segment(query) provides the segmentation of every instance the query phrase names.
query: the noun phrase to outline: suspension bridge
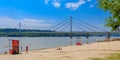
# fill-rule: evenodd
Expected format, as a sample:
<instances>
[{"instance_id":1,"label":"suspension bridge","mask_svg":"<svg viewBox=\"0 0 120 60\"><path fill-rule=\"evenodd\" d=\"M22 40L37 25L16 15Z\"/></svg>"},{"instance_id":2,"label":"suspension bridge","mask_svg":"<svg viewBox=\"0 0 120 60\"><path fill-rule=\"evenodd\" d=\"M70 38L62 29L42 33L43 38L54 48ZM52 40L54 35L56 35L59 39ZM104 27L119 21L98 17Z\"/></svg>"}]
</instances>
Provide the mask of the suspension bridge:
<instances>
[{"instance_id":1,"label":"suspension bridge","mask_svg":"<svg viewBox=\"0 0 120 60\"><path fill-rule=\"evenodd\" d=\"M110 32L105 30L93 25L83 21L78 18L75 18L71 16L71 17L68 18L57 24L49 29L47 29L55 32L22 32L22 34L26 33L31 34L45 34L49 36L51 36L49 35L55 36L55 34L65 34L71 38L77 34L82 34L86 36L88 39L90 35L99 35L106 36L106 38L110 38L111 34L120 34L120 33L116 32ZM21 26L20 27L21 29Z\"/></svg>"}]
</instances>

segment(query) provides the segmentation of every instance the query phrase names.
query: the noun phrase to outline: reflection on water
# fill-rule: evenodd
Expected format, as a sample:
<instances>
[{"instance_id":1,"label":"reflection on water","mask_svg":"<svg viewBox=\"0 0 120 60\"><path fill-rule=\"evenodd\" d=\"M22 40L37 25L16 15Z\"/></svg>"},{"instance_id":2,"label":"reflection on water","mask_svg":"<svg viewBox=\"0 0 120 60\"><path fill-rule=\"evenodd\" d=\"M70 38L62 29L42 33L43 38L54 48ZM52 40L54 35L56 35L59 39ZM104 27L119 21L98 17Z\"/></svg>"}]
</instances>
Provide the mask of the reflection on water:
<instances>
[{"instance_id":1,"label":"reflection on water","mask_svg":"<svg viewBox=\"0 0 120 60\"><path fill-rule=\"evenodd\" d=\"M68 37L0 37L0 53L4 53L4 52L9 50L9 39L15 39L20 40L20 50L21 48L24 52L25 51L25 47L28 45L30 50L41 49L45 48L49 48L61 46L66 46L70 45L70 40L72 40ZM103 40L106 38L104 37L91 37L88 39L84 38L86 37L81 37L82 39L82 41L80 42L84 43L89 42L90 43L95 42L99 40ZM81 40L77 37L73 37L72 41L72 45L75 45L76 41Z\"/></svg>"}]
</instances>

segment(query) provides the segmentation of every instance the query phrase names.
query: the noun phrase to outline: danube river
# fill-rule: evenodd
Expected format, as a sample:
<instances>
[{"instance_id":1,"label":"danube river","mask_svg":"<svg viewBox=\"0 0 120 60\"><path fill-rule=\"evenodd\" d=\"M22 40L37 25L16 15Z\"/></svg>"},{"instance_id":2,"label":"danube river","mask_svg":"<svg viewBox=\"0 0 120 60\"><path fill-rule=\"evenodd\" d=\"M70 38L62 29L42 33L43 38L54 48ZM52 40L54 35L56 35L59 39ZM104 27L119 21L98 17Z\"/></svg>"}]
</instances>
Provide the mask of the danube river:
<instances>
[{"instance_id":1,"label":"danube river","mask_svg":"<svg viewBox=\"0 0 120 60\"><path fill-rule=\"evenodd\" d=\"M87 42L92 43L97 41L106 39L106 37L97 37L93 36L95 37L91 37L88 39L85 38L87 37L74 37L71 39L68 37L0 37L0 52L1 54L5 52L5 51L9 51L9 49L11 46L10 45L12 44L9 44L9 40L14 39L16 39L20 41L20 50L21 52L21 48L22 46L22 50L25 51L25 47L28 46L29 46L29 50L35 50L47 48L51 48L58 47L62 46L75 45L76 41L78 41L78 40L82 42L84 44ZM114 38L113 36L112 38ZM72 41L72 45L71 43Z\"/></svg>"}]
</instances>

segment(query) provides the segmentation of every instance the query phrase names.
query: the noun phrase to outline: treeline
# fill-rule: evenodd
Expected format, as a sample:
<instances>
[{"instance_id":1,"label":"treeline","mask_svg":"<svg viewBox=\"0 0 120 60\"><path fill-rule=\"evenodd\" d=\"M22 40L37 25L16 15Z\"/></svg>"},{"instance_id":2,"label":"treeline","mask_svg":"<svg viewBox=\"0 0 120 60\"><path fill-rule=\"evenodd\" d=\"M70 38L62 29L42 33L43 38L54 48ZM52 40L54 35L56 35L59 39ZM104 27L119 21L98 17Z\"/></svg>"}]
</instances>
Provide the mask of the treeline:
<instances>
[{"instance_id":1,"label":"treeline","mask_svg":"<svg viewBox=\"0 0 120 60\"><path fill-rule=\"evenodd\" d=\"M0 32L4 33L17 32L53 32L55 31L47 30L43 30L31 29L14 29L6 28L4 29L0 29Z\"/></svg>"},{"instance_id":2,"label":"treeline","mask_svg":"<svg viewBox=\"0 0 120 60\"><path fill-rule=\"evenodd\" d=\"M16 29L8 28L4 28L2 29L1 27L0 32L0 37L32 37L45 36L47 34L38 34L37 32L56 32L54 31L49 30L45 30L31 29ZM32 34L34 33L28 33L30 32L35 32L37 33Z\"/></svg>"},{"instance_id":3,"label":"treeline","mask_svg":"<svg viewBox=\"0 0 120 60\"><path fill-rule=\"evenodd\" d=\"M20 33L12 32L14 33L11 32L9 33L0 33L0 37L70 37L70 34L68 33ZM86 37L86 34L72 34L72 36L77 37L81 37L79 36ZM102 35L95 35L98 36L104 36ZM92 36L94 35L90 35L88 36Z\"/></svg>"},{"instance_id":4,"label":"treeline","mask_svg":"<svg viewBox=\"0 0 120 60\"><path fill-rule=\"evenodd\" d=\"M0 37L68 37L71 35L68 33L43 33L44 32L54 32L56 31L46 30L38 30L32 29L34 30L28 29L12 29L6 28L8 29L0 29ZM73 34L73 36L86 36L86 34ZM41 33L39 32L43 32ZM33 33L32 34L32 32L33 32ZM35 32L35 33L34 34L34 32Z\"/></svg>"}]
</instances>

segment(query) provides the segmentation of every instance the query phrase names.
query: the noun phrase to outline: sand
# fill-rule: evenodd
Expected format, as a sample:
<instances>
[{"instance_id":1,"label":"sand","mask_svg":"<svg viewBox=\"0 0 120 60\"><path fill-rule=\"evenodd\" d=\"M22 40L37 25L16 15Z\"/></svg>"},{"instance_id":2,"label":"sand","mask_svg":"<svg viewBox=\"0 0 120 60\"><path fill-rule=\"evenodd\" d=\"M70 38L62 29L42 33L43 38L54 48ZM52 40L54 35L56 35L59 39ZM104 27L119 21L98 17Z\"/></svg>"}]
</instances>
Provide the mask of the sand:
<instances>
[{"instance_id":1,"label":"sand","mask_svg":"<svg viewBox=\"0 0 120 60\"><path fill-rule=\"evenodd\" d=\"M56 50L57 48L46 49L42 50L38 50L30 51L27 53L23 52L22 54L16 55L4 54L0 55L0 60L90 60L89 58L101 57L105 57L105 56L110 54L113 53L120 53L120 41L114 41L112 42L102 42L89 44L85 44L81 46L70 46L62 47L61 46L62 50Z\"/></svg>"}]
</instances>

